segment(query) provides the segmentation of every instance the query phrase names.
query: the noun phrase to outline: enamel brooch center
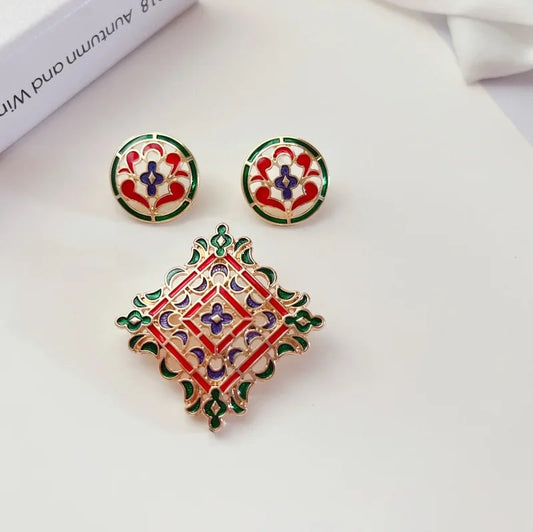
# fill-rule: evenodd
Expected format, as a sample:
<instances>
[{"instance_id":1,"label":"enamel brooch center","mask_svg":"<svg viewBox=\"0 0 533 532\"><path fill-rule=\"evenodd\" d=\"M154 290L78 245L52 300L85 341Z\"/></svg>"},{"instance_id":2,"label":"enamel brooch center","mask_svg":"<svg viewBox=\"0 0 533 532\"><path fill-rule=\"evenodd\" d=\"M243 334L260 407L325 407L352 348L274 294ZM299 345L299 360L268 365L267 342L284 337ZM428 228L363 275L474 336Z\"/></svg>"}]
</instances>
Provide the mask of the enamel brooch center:
<instances>
[{"instance_id":1,"label":"enamel brooch center","mask_svg":"<svg viewBox=\"0 0 533 532\"><path fill-rule=\"evenodd\" d=\"M286 354L301 354L309 348L307 336L312 329L322 327L324 319L308 310L309 297L304 293L284 289L277 283L277 275L272 268L259 266L253 259L251 241L246 237L236 239L230 234L227 225L220 224L212 238L197 238L194 242L191 258L185 266L173 268L166 276L164 285L157 290L136 296L133 301L134 308L128 314L117 319L116 324L130 333L129 346L135 352L155 357L162 377L179 382L183 389L186 411L191 414L202 414L207 420L210 430L218 431L229 414L242 414L246 412L250 390L257 381L270 379L274 373L277 361Z\"/></svg>"}]
</instances>

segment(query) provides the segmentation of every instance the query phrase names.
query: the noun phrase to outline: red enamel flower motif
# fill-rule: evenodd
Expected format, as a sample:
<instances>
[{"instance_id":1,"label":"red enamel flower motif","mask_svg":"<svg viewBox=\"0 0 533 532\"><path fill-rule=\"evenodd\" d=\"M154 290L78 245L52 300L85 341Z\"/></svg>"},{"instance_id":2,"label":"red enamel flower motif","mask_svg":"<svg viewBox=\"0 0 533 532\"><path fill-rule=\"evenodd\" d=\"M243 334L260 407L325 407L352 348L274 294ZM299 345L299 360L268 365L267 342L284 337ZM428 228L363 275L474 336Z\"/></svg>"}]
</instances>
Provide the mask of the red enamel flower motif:
<instances>
[{"instance_id":1,"label":"red enamel flower motif","mask_svg":"<svg viewBox=\"0 0 533 532\"><path fill-rule=\"evenodd\" d=\"M111 184L118 203L129 213L138 219L149 222L162 222L170 220L185 211L192 203L198 184L197 166L193 156L185 146L171 137L154 133L139 136L127 142L119 151L114 159L111 171Z\"/></svg>"},{"instance_id":2,"label":"red enamel flower motif","mask_svg":"<svg viewBox=\"0 0 533 532\"><path fill-rule=\"evenodd\" d=\"M281 137L268 140L255 149L248 159L244 167L242 179L243 191L248 202L254 211L268 221L278 224L295 224L305 220L318 210L325 198L328 186L328 175L325 163L318 150L305 141L288 137Z\"/></svg>"}]
</instances>

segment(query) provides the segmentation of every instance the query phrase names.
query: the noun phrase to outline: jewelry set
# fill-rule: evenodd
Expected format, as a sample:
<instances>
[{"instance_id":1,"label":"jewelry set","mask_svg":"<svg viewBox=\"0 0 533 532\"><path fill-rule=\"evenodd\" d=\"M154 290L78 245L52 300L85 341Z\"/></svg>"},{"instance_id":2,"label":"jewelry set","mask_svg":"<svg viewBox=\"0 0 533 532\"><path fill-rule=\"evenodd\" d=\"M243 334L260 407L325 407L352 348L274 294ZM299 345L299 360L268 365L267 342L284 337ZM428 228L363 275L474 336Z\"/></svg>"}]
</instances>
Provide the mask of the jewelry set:
<instances>
[{"instance_id":1,"label":"jewelry set","mask_svg":"<svg viewBox=\"0 0 533 532\"><path fill-rule=\"evenodd\" d=\"M271 379L275 371L277 361L286 354L303 354L309 347L307 335L313 329L322 327L325 319L308 311L308 294L283 288L278 282L276 271L255 263L250 239L246 237L234 238L226 225L219 224L213 236L195 239L189 260L182 266L171 269L165 277L163 287L134 296L132 311L116 320L116 324L130 333L129 348L135 352L156 357L162 378L177 381L183 388L186 411L191 414L203 413L212 432L221 428L228 414L245 414L251 387L258 381ZM117 201L129 214L142 221L153 223L167 222L183 213L191 206L198 189L198 166L190 150L182 143L168 136L152 133L136 137L125 143L115 156L111 169L111 185ZM323 157L311 144L293 137L277 137L262 143L247 158L241 175L242 189L247 203L264 220L277 225L294 225L307 219L319 209L325 198L328 186L328 173Z\"/></svg>"}]
</instances>

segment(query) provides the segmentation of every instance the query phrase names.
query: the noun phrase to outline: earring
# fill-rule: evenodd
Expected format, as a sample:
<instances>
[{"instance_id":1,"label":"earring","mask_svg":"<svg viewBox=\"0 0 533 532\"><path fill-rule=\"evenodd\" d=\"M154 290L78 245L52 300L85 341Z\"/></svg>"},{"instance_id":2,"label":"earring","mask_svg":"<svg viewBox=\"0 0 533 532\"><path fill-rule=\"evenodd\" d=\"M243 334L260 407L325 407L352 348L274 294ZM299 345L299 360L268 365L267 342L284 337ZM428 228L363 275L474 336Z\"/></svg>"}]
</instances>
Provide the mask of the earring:
<instances>
[{"instance_id":1,"label":"earring","mask_svg":"<svg viewBox=\"0 0 533 532\"><path fill-rule=\"evenodd\" d=\"M276 137L261 144L253 151L245 163L242 175L242 184L244 196L252 209L261 217L272 223L282 225L292 225L306 220L319 209L325 198L328 186L328 173L323 157L317 149L305 141L291 137Z\"/></svg>"},{"instance_id":2,"label":"earring","mask_svg":"<svg viewBox=\"0 0 533 532\"><path fill-rule=\"evenodd\" d=\"M151 133L138 136L126 142L120 149L114 158L111 170L111 183L114 194L119 204L130 214L138 219L148 222L166 222L183 213L191 205L198 186L198 173L196 161L187 147L171 137L155 133Z\"/></svg>"}]
</instances>

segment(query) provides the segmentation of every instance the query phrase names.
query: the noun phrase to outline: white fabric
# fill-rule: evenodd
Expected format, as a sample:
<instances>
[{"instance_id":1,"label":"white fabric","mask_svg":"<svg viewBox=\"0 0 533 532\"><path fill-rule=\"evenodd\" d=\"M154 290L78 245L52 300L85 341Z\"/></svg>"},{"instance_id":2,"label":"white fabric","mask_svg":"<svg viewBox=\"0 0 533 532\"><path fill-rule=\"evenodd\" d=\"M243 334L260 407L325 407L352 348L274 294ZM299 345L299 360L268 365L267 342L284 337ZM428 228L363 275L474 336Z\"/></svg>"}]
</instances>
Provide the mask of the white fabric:
<instances>
[{"instance_id":1,"label":"white fabric","mask_svg":"<svg viewBox=\"0 0 533 532\"><path fill-rule=\"evenodd\" d=\"M471 82L486 78L499 77L533 69L533 0L386 0L391 3L404 8L447 15L448 24L460 67L466 80Z\"/></svg>"}]
</instances>

